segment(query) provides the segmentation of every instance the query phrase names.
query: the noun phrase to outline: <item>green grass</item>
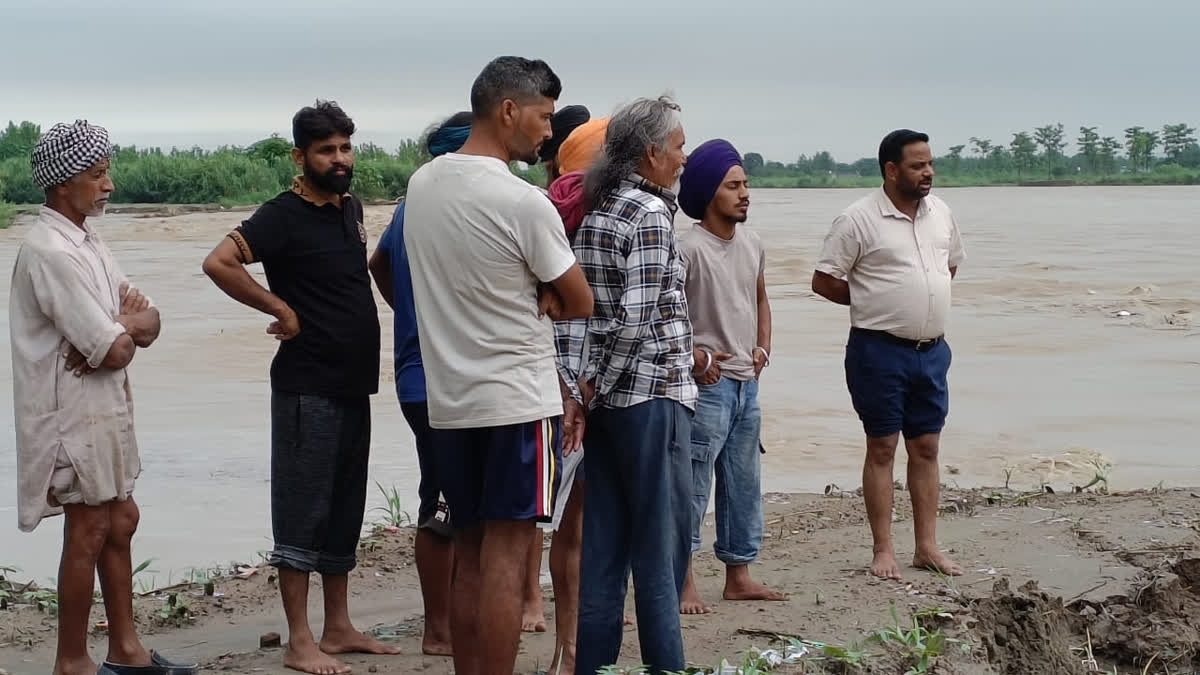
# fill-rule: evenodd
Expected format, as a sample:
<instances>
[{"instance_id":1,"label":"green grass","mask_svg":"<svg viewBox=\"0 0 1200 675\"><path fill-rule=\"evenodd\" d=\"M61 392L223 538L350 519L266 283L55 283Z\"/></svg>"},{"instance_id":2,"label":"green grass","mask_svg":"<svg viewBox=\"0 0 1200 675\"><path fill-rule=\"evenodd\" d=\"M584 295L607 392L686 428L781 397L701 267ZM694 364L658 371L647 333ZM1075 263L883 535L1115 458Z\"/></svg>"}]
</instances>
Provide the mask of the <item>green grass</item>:
<instances>
[{"instance_id":1,"label":"green grass","mask_svg":"<svg viewBox=\"0 0 1200 675\"><path fill-rule=\"evenodd\" d=\"M380 483L376 482L376 486L385 499L385 505L371 510L383 513L382 525L386 527L404 527L412 524L411 516L403 509L402 501L394 485L389 492Z\"/></svg>"},{"instance_id":2,"label":"green grass","mask_svg":"<svg viewBox=\"0 0 1200 675\"><path fill-rule=\"evenodd\" d=\"M11 226L18 212L18 208L16 205L6 202L0 201L0 229L4 229Z\"/></svg>"},{"instance_id":3,"label":"green grass","mask_svg":"<svg viewBox=\"0 0 1200 675\"><path fill-rule=\"evenodd\" d=\"M871 639L882 646L899 649L906 670L904 675L924 675L930 672L937 658L943 654L947 641L946 637L939 628L931 631L920 625L920 614L913 616L911 628L900 623L894 605L891 605L893 624L877 631Z\"/></svg>"}]
</instances>

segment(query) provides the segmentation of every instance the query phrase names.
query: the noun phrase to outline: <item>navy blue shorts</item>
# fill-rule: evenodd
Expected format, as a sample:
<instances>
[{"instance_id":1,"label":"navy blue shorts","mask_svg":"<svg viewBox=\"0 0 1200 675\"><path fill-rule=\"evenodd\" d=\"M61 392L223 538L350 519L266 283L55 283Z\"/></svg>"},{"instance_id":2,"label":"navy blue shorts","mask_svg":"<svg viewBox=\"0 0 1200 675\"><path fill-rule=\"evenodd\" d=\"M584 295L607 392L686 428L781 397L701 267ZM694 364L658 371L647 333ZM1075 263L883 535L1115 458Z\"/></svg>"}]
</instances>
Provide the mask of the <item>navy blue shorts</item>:
<instances>
[{"instance_id":1,"label":"navy blue shorts","mask_svg":"<svg viewBox=\"0 0 1200 675\"><path fill-rule=\"evenodd\" d=\"M419 503L417 522L418 528L431 530L440 535L448 537L452 535L449 510L441 489L436 460L437 449L434 442L434 433L428 422L427 402L416 402L401 403L402 412L413 433L419 466L420 478L418 489Z\"/></svg>"},{"instance_id":2,"label":"navy blue shorts","mask_svg":"<svg viewBox=\"0 0 1200 675\"><path fill-rule=\"evenodd\" d=\"M485 520L535 520L539 522L552 522L561 472L561 416L537 421L494 427L434 430L439 483L450 509L454 530L467 529Z\"/></svg>"},{"instance_id":3,"label":"navy blue shorts","mask_svg":"<svg viewBox=\"0 0 1200 675\"><path fill-rule=\"evenodd\" d=\"M845 361L846 379L853 404L868 437L886 437L901 431L906 439L942 431L949 408L947 374L952 360L951 349L944 339L922 351L865 331L851 329L847 344Z\"/></svg>"}]
</instances>

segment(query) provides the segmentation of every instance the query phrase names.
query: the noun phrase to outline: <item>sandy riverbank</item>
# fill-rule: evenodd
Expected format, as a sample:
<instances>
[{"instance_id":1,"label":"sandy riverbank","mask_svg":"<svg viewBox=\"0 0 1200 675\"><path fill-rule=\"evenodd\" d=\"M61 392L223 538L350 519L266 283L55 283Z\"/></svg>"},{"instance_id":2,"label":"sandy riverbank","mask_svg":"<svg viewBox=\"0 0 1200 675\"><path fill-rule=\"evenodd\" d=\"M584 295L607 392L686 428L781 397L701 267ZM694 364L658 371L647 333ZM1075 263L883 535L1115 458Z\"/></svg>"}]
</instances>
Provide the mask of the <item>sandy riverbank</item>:
<instances>
[{"instance_id":1,"label":"sandy riverbank","mask_svg":"<svg viewBox=\"0 0 1200 675\"><path fill-rule=\"evenodd\" d=\"M867 654L863 670L842 670L829 659L782 667L779 672L903 672L898 644L878 645L864 638L891 624L890 607L894 606L902 624L910 627L913 613L934 609L941 613L921 620L949 638L932 672L1058 675L1089 672L1082 664L1090 632L1092 653L1104 672L1138 673L1153 658L1149 673L1177 673L1200 667L1200 491L1154 490L1115 494L1036 494L979 489L945 491L940 543L967 566L966 576L951 580L909 569L901 583L879 581L866 575L870 546L861 498L854 494L766 496L768 538L755 576L792 595L784 604L720 602L721 568L710 553L697 558L698 584L715 613L682 619L689 661L704 665L735 658L749 648L779 647L769 636L784 635L847 646L860 643ZM188 611L165 620L166 594L138 597L137 612L148 645L206 663L211 671L283 673L278 650L257 650L259 635L284 628L270 568L262 568L247 579L217 579L214 597L205 597L201 586L174 589ZM351 657L357 672L452 672L450 660L420 655L421 602L411 556L411 530L381 533L362 542L361 566L354 572L352 608L360 624L397 641L406 654L394 658ZM31 607L0 612L0 663L12 675L47 673L53 656L54 619ZM544 668L553 647L553 634L526 634L518 664L521 674ZM897 492L896 533L901 555L911 555L912 525L905 493ZM637 664L637 632L627 628L623 661ZM94 635L97 654L103 651L103 630ZM547 588L547 611L552 618L553 602ZM103 621L102 608L96 607L94 620Z\"/></svg>"}]
</instances>

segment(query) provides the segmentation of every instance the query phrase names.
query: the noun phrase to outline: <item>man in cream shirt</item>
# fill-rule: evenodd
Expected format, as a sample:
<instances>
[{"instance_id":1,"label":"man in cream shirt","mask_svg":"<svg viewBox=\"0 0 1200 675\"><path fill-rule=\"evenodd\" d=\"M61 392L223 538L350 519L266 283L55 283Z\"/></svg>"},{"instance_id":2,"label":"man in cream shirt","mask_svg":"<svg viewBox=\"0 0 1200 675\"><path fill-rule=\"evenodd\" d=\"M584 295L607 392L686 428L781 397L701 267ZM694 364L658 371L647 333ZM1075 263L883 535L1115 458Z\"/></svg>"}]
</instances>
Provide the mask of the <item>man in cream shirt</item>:
<instances>
[{"instance_id":1,"label":"man in cream shirt","mask_svg":"<svg viewBox=\"0 0 1200 675\"><path fill-rule=\"evenodd\" d=\"M46 202L22 243L13 269L9 309L13 371L18 479L18 521L22 531L32 531L44 518L65 513L64 542L58 581L58 624L55 675L123 675L127 673L170 675L196 672L198 666L174 664L143 646L137 635L132 612L131 540L141 515L132 495L141 467L134 430L131 388L126 369L139 349L149 347L159 335L159 311L129 283L92 224L92 218L102 215L114 186L109 174L110 146L106 130L81 120L71 124L57 124L39 140L31 159L35 182L45 190ZM109 625L107 659L98 667L88 653L89 615L98 571Z\"/></svg>"},{"instance_id":2,"label":"man in cream shirt","mask_svg":"<svg viewBox=\"0 0 1200 675\"><path fill-rule=\"evenodd\" d=\"M866 433L867 454L863 475L864 494L873 537L872 574L886 579L901 578L891 533L894 455L902 433L908 457L908 482L914 509L916 544L913 566L952 575L962 574L961 567L938 549L935 532L939 489L938 447L949 405L947 377L952 355L943 333L951 301L951 281L965 256L959 230L948 205L930 193L934 171L927 135L902 128L884 137L878 157L885 185L849 207L834 222L825 242L812 282L814 292L838 304L850 306L851 327L845 358L846 377L852 400Z\"/></svg>"}]
</instances>

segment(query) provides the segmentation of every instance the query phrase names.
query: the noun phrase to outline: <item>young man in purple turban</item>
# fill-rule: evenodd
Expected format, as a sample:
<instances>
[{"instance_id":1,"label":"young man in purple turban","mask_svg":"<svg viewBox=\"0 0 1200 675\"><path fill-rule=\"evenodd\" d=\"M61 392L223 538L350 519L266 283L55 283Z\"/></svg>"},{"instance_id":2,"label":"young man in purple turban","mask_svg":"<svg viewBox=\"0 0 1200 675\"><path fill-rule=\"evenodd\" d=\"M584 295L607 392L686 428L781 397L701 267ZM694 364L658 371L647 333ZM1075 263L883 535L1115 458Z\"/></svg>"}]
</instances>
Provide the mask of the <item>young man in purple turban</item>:
<instances>
[{"instance_id":1,"label":"young man in purple turban","mask_svg":"<svg viewBox=\"0 0 1200 675\"><path fill-rule=\"evenodd\" d=\"M707 507L714 474L716 478L716 557L726 564L725 600L783 600L787 597L752 580L748 569L760 551L763 529L759 449L761 410L758 401L758 378L769 360L771 345L771 316L764 278L765 254L760 238L752 231L738 225L746 221L749 205L748 181L739 153L729 142L718 139L706 142L692 151L680 180L679 204L686 214L699 222L681 236L679 245L686 272L685 290L694 336L695 377L700 389L692 426L693 494L692 553L701 549L700 529ZM682 614L702 614L711 610L701 601L689 566L680 604Z\"/></svg>"}]
</instances>

